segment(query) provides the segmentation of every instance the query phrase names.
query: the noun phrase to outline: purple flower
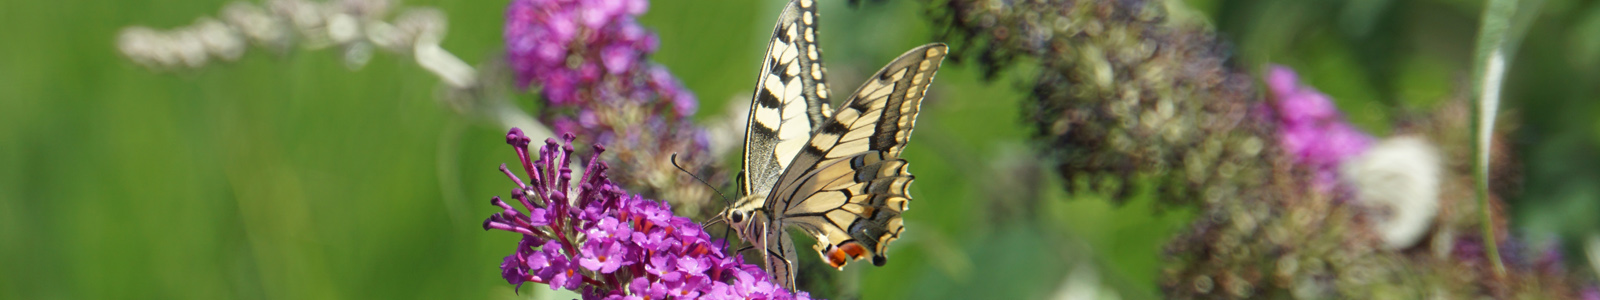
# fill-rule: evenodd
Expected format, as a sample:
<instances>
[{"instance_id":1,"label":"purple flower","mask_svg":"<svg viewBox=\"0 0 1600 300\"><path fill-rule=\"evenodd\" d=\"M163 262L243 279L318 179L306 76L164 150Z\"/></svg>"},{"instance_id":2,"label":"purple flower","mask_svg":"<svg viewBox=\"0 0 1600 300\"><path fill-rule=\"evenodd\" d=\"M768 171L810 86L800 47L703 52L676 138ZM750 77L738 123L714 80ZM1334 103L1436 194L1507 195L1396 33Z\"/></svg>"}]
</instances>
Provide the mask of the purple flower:
<instances>
[{"instance_id":1,"label":"purple flower","mask_svg":"<svg viewBox=\"0 0 1600 300\"><path fill-rule=\"evenodd\" d=\"M1373 138L1355 128L1343 120L1337 108L1328 96L1311 87L1301 85L1294 71L1286 67L1274 65L1269 71L1266 82L1273 99L1269 115L1278 125L1279 144L1298 163L1314 170L1314 185L1321 191L1331 191L1338 183L1337 169L1346 160L1362 153L1374 143Z\"/></svg>"},{"instance_id":2,"label":"purple flower","mask_svg":"<svg viewBox=\"0 0 1600 300\"><path fill-rule=\"evenodd\" d=\"M658 94L670 101L681 99L679 85L640 84L638 78L671 75L660 66L647 63L645 57L655 51L659 44L658 39L633 19L647 10L648 2L641 0L514 0L508 5L504 30L508 62L514 71L519 87L526 88L535 83L540 85L547 100L556 105L582 105L586 103L612 101L595 96L603 91L631 92L636 90L647 92L630 101L649 103Z\"/></svg>"},{"instance_id":3,"label":"purple flower","mask_svg":"<svg viewBox=\"0 0 1600 300\"><path fill-rule=\"evenodd\" d=\"M629 290L632 294L644 297L648 299L662 299L666 294L667 290L663 282L646 280L642 277L634 280L632 284L629 285Z\"/></svg>"},{"instance_id":4,"label":"purple flower","mask_svg":"<svg viewBox=\"0 0 1600 300\"><path fill-rule=\"evenodd\" d=\"M602 50L602 62L606 67L607 72L613 75L622 74L632 67L638 53L626 46L620 45L611 45Z\"/></svg>"},{"instance_id":5,"label":"purple flower","mask_svg":"<svg viewBox=\"0 0 1600 300\"><path fill-rule=\"evenodd\" d=\"M632 240L647 250L655 251L664 250L667 244L664 240L666 233L658 231L652 232L636 232L632 233Z\"/></svg>"},{"instance_id":6,"label":"purple flower","mask_svg":"<svg viewBox=\"0 0 1600 300\"><path fill-rule=\"evenodd\" d=\"M590 236L609 240L616 239L628 240L632 237L632 229L615 218L610 216L603 216L599 222L592 228L588 232ZM598 210L591 213L599 214ZM586 208L585 212L590 213Z\"/></svg>"},{"instance_id":7,"label":"purple flower","mask_svg":"<svg viewBox=\"0 0 1600 300\"><path fill-rule=\"evenodd\" d=\"M581 176L575 179L571 168L573 134L564 135L565 143L550 140L534 154L529 147L530 139L515 127L507 134L507 142L515 148L527 181L502 164L501 169L516 185L511 195L522 211L495 196L491 203L504 209L485 220L483 228L520 233L522 237L514 253L506 257L500 266L502 278L518 287L527 282L545 283L552 288L579 291L585 299L661 299L669 297L724 299L810 299L807 293L792 294L774 284L760 268L742 263L739 257L726 255L700 226L687 218L672 215L669 205L629 194L609 180L605 172L608 166L598 158L605 148L596 146Z\"/></svg>"},{"instance_id":8,"label":"purple flower","mask_svg":"<svg viewBox=\"0 0 1600 300\"><path fill-rule=\"evenodd\" d=\"M542 123L551 125L556 132L570 132L593 140L584 141L615 147L607 159L649 163L618 165L617 180L640 192L660 198L699 201L709 198L710 190L696 185L690 176L681 174L666 161L673 152L681 154L681 164L691 170L703 170L713 162L706 133L690 122L698 104L696 98L663 66L650 62L647 58L660 46L657 37L634 20L649 7L645 0L512 0L507 9L504 31L507 60L520 88L537 87L547 104L538 117Z\"/></svg>"},{"instance_id":9,"label":"purple flower","mask_svg":"<svg viewBox=\"0 0 1600 300\"><path fill-rule=\"evenodd\" d=\"M651 68L649 83L652 89L658 91L666 97L672 100L675 112L680 115L691 115L697 110L697 100L694 95L682 87L682 84L663 67L658 67Z\"/></svg>"},{"instance_id":10,"label":"purple flower","mask_svg":"<svg viewBox=\"0 0 1600 300\"><path fill-rule=\"evenodd\" d=\"M506 256L501 266L502 272L502 277L509 283L518 288L528 280L530 257L524 254L524 249L532 249L520 246L514 254ZM544 264L542 260L540 263Z\"/></svg>"},{"instance_id":11,"label":"purple flower","mask_svg":"<svg viewBox=\"0 0 1600 300\"><path fill-rule=\"evenodd\" d=\"M579 262L584 268L606 274L614 272L621 266L625 253L619 244L614 242L598 242L599 236L587 243L583 249L583 255Z\"/></svg>"},{"instance_id":12,"label":"purple flower","mask_svg":"<svg viewBox=\"0 0 1600 300\"><path fill-rule=\"evenodd\" d=\"M704 273L710 266L705 261L690 257L680 257L677 262L678 270L682 272L691 273Z\"/></svg>"},{"instance_id":13,"label":"purple flower","mask_svg":"<svg viewBox=\"0 0 1600 300\"><path fill-rule=\"evenodd\" d=\"M702 292L702 289L706 287L709 280L704 277L692 277L680 282L674 287L668 291L668 295L678 298L696 298L700 296Z\"/></svg>"},{"instance_id":14,"label":"purple flower","mask_svg":"<svg viewBox=\"0 0 1600 300\"><path fill-rule=\"evenodd\" d=\"M649 263L646 267L646 271L650 274L660 277L668 277L674 270L673 264L674 260L663 255L652 255L649 259Z\"/></svg>"},{"instance_id":15,"label":"purple flower","mask_svg":"<svg viewBox=\"0 0 1600 300\"><path fill-rule=\"evenodd\" d=\"M571 290L578 289L587 277L580 273L576 273L576 268L566 256L552 256L549 267L540 270L539 274L548 280L548 284L553 291L559 288Z\"/></svg>"}]
</instances>

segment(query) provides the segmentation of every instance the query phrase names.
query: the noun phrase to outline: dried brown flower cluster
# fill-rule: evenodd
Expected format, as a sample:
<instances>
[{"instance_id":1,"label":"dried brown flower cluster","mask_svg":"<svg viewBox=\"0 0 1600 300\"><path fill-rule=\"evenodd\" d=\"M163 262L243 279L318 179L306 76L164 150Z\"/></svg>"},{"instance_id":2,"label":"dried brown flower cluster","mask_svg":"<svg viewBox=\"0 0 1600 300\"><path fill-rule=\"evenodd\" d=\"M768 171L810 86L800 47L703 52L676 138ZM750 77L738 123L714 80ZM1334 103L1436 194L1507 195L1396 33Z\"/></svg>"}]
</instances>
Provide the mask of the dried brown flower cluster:
<instances>
[{"instance_id":1,"label":"dried brown flower cluster","mask_svg":"<svg viewBox=\"0 0 1600 300\"><path fill-rule=\"evenodd\" d=\"M1021 57L1039 60L1040 69L1031 89L1032 105L1023 109L1047 155L1059 161L1057 169L1075 185L1078 179L1100 191L1125 194L1134 176L1161 173L1167 198L1174 201L1215 200L1236 197L1237 191L1219 190L1220 186L1253 186L1263 184L1232 181L1263 178L1273 128L1269 123L1253 120L1252 110L1261 103L1250 76L1227 65L1227 49L1202 27L1168 20L1160 2L1120 1L1017 1L1009 5L994 1L942 1L944 15L936 17L950 24L952 37L964 45L963 58L976 57L987 73L997 72Z\"/></svg>"},{"instance_id":2,"label":"dried brown flower cluster","mask_svg":"<svg viewBox=\"0 0 1600 300\"><path fill-rule=\"evenodd\" d=\"M409 54L437 44L444 36L446 23L442 12L426 8L407 8L391 21L383 19L390 13L392 3L384 0L347 0L328 2L315 2L303 0L273 0L262 6L246 2L234 2L222 9L217 18L201 17L189 26L166 30L137 26L126 28L119 37L118 46L120 51L131 60L152 69L200 68L212 60L231 61L239 59L251 45L280 52L292 46L319 49L335 46L342 50L343 57L350 68L359 68L369 60L375 48L396 53Z\"/></svg>"},{"instance_id":3,"label":"dried brown flower cluster","mask_svg":"<svg viewBox=\"0 0 1600 300\"><path fill-rule=\"evenodd\" d=\"M1052 159L1070 189L1080 186L1115 195L1127 194L1133 182L1154 180L1165 203L1200 208L1196 221L1167 245L1168 262L1161 285L1167 297L1181 299L1304 298L1396 299L1497 297L1572 298L1595 291L1561 269L1559 254L1533 255L1513 239L1484 243L1475 236L1467 154L1465 109L1446 108L1434 116L1419 117L1417 135L1442 147L1440 177L1416 182L1440 182L1439 193L1420 192L1413 195L1436 194L1439 199L1412 199L1408 201L1438 201L1439 212L1435 216L1424 242L1409 246L1386 246L1385 208L1361 201L1348 184L1316 189L1329 170L1303 161L1303 153L1285 147L1282 112L1248 73L1230 63L1229 50L1200 22L1168 17L1169 2L1128 0L1038 1L932 0L933 19L949 28L944 37L956 46L955 59L975 60L990 77L1022 61L1038 61L1025 112L1042 155ZM1484 244L1496 245L1507 253L1512 276L1493 277L1483 253Z\"/></svg>"}]
</instances>

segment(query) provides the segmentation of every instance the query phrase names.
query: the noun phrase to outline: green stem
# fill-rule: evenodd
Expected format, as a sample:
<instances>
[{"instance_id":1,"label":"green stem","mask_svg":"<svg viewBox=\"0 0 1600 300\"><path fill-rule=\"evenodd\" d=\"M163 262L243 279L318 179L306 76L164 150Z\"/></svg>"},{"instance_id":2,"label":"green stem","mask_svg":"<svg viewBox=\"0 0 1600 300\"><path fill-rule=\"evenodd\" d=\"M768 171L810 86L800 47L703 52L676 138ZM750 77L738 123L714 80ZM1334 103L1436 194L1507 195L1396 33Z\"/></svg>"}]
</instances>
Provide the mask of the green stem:
<instances>
[{"instance_id":1,"label":"green stem","mask_svg":"<svg viewBox=\"0 0 1600 300\"><path fill-rule=\"evenodd\" d=\"M1477 95L1477 104L1473 112L1473 136L1475 155L1473 171L1474 175L1475 191L1480 213L1485 246L1497 277L1504 278L1506 274L1504 264L1499 253L1499 246L1493 224L1493 212L1490 206L1488 190L1490 148L1499 99L1499 95L1508 57L1506 44L1511 19L1515 14L1517 7L1517 0L1487 0L1476 45L1473 78L1473 90Z\"/></svg>"}]
</instances>

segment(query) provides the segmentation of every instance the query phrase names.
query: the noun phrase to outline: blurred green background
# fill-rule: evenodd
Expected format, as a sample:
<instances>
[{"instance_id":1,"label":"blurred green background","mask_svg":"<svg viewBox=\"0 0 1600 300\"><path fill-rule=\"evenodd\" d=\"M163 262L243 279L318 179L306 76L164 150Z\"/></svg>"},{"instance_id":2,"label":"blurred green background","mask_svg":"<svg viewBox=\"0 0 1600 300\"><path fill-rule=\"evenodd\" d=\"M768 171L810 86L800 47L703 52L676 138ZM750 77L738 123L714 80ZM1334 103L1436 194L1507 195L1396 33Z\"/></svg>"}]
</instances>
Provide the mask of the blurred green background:
<instances>
[{"instance_id":1,"label":"blurred green background","mask_svg":"<svg viewBox=\"0 0 1600 300\"><path fill-rule=\"evenodd\" d=\"M177 27L216 13L228 1L42 1L0 0L0 299L358 299L399 298L438 299L520 298L547 288L532 284L518 297L499 276L497 266L516 244L511 233L481 231L480 220L497 210L485 201L511 187L495 168L516 158L503 142L504 128L456 115L437 101L438 82L408 59L381 52L363 69L348 70L335 51L290 51L283 55L254 48L242 60L193 71L154 73L127 61L116 53L115 36L123 26ZM1153 208L1145 195L1119 208L1098 195L1065 195L1056 176L1035 166L1020 109L1028 68L1013 69L992 82L983 82L970 63L947 62L924 108L908 157L917 176L915 209L906 214L909 230L886 267L853 266L845 274L865 298L1047 298L1068 284L1086 284L1103 292L1090 298L1156 299L1162 244L1191 218L1184 209ZM1210 20L1233 44L1241 66L1260 71L1269 62L1294 66L1308 83L1333 96L1352 122L1379 136L1407 114L1424 112L1461 93L1481 3L1463 0L1243 1L1199 0L1172 3L1175 11ZM1600 2L1545 0L1511 67L1505 100L1524 192L1510 200L1517 234L1535 241L1564 241L1573 267L1585 266L1578 245L1600 226L1600 112L1595 96L1600 73ZM761 54L781 1L659 0L641 21L660 35L663 46L653 59L669 67L701 100L700 121L721 119L728 101L747 101ZM854 7L841 0L823 0L822 39L834 90L848 90L896 55L935 36L920 1L868 2ZM406 6L435 6L448 13L451 26L442 46L474 65L500 55L504 0L486 1L403 1Z\"/></svg>"}]
</instances>

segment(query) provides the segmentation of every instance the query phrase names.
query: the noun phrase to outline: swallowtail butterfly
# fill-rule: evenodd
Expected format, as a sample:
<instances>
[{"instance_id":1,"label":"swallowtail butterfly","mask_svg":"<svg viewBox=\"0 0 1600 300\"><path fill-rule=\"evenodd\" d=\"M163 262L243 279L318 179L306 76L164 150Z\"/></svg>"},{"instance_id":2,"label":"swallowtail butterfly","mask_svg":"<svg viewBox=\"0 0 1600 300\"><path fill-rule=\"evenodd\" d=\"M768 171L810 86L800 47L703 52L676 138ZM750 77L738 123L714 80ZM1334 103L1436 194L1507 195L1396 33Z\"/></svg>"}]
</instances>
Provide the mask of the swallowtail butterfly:
<instances>
[{"instance_id":1,"label":"swallowtail butterfly","mask_svg":"<svg viewBox=\"0 0 1600 300\"><path fill-rule=\"evenodd\" d=\"M787 227L795 226L818 241L815 248L825 261L836 268L871 254L874 265L884 265L887 245L904 231L901 216L911 198L907 189L914 178L900 154L910 138L921 101L948 49L944 44L934 43L914 48L895 59L859 87L836 111L829 108L829 96L818 40L815 0L792 0L777 21L755 88L746 129L740 199L718 215L763 255L766 270L784 287L794 289L797 257Z\"/></svg>"}]
</instances>

